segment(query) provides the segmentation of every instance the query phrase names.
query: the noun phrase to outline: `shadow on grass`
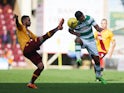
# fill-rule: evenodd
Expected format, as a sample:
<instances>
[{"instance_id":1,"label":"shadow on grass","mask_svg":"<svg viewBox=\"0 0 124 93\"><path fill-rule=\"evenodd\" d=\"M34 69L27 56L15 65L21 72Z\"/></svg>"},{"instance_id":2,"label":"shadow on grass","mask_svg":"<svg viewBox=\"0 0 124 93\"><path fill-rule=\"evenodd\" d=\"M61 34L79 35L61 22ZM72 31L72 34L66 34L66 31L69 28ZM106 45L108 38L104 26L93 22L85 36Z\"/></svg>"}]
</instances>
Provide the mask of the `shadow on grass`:
<instances>
[{"instance_id":1,"label":"shadow on grass","mask_svg":"<svg viewBox=\"0 0 124 93\"><path fill-rule=\"evenodd\" d=\"M124 93L124 83L110 83L105 85L98 83L39 83L35 84L38 86L38 89L31 89L26 87L26 83L0 83L0 93Z\"/></svg>"}]
</instances>

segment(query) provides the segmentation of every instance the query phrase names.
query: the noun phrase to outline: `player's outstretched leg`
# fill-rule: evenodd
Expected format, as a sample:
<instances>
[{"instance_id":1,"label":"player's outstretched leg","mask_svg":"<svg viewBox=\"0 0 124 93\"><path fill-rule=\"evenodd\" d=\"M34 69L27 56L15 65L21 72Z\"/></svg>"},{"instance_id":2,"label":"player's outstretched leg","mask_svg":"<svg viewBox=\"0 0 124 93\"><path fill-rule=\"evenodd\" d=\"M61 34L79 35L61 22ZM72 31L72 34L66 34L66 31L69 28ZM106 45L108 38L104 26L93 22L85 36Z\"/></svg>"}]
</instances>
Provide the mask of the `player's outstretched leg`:
<instances>
[{"instance_id":1,"label":"player's outstretched leg","mask_svg":"<svg viewBox=\"0 0 124 93\"><path fill-rule=\"evenodd\" d=\"M63 17L60 21L60 22L58 26L58 30L62 30L63 28L64 21Z\"/></svg>"}]
</instances>

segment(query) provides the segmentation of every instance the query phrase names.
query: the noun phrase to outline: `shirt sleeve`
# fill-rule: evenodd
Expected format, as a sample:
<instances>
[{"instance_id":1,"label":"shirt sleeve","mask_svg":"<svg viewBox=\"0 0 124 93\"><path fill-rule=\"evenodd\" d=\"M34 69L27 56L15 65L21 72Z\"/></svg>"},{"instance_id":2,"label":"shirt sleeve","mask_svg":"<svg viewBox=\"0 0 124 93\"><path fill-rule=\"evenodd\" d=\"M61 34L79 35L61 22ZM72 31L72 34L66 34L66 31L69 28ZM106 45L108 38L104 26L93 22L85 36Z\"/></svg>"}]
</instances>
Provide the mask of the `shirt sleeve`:
<instances>
[{"instance_id":1,"label":"shirt sleeve","mask_svg":"<svg viewBox=\"0 0 124 93\"><path fill-rule=\"evenodd\" d=\"M96 24L97 26L96 20L95 22L94 18L90 17L91 25L95 26Z\"/></svg>"}]
</instances>

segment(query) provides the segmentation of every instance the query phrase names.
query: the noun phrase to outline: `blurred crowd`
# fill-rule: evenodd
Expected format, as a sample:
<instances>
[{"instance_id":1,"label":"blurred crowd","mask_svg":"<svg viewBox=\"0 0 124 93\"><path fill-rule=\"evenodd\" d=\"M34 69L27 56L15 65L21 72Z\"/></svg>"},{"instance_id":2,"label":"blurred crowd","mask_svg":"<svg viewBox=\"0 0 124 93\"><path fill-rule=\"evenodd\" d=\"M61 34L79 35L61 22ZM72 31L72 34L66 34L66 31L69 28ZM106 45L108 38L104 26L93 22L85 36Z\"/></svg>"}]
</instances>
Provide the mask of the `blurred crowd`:
<instances>
[{"instance_id":1,"label":"blurred crowd","mask_svg":"<svg viewBox=\"0 0 124 93\"><path fill-rule=\"evenodd\" d=\"M7 0L4 1L4 0L2 0L3 2L0 1L0 58L5 58L9 61L8 62L10 66L14 61L18 67L19 62L24 62L24 58L21 50L16 37L16 29L15 22L13 18L14 14L13 13L13 6L10 4L6 2Z\"/></svg>"}]
</instances>

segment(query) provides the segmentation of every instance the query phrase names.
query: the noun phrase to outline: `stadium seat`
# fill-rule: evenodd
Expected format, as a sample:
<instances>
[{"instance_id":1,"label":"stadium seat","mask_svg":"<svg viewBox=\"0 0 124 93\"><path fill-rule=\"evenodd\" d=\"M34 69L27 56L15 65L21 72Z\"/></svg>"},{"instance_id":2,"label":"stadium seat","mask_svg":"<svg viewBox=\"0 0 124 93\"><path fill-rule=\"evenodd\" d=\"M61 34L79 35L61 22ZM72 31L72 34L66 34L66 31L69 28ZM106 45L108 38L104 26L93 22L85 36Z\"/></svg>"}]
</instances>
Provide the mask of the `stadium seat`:
<instances>
[{"instance_id":1,"label":"stadium seat","mask_svg":"<svg viewBox=\"0 0 124 93\"><path fill-rule=\"evenodd\" d=\"M1 6L0 4L0 35L4 34L3 33L3 29L4 30L10 31L10 35L13 41L14 39L13 38L15 34L16 28L15 22L13 18L14 14L13 16L13 11L11 6L9 5ZM15 44L15 46L13 45L12 47L12 43L10 44L6 44L4 48L5 50L5 48L11 50L14 57L14 61L18 63L19 62L24 62L24 57L20 48L20 45L19 44ZM2 47L2 42L0 42L0 43ZM2 54L2 51L0 47L1 52Z\"/></svg>"},{"instance_id":2,"label":"stadium seat","mask_svg":"<svg viewBox=\"0 0 124 93\"><path fill-rule=\"evenodd\" d=\"M11 13L12 12L12 8L9 4L3 7L3 12L6 13Z\"/></svg>"}]
</instances>

